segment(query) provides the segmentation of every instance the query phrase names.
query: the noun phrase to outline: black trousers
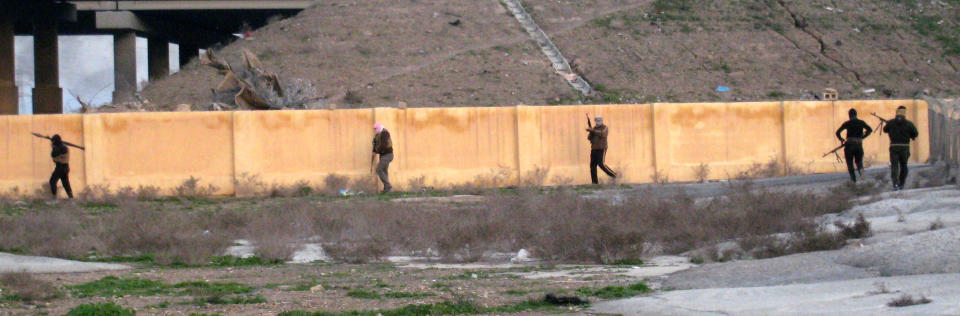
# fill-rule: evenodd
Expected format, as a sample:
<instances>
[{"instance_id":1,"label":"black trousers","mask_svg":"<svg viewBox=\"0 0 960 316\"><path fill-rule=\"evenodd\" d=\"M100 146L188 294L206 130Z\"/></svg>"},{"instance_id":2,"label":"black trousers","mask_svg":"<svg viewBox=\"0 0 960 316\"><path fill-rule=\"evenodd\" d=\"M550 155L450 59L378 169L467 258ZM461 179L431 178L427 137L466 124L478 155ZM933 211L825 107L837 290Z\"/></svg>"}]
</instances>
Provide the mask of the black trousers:
<instances>
[{"instance_id":1,"label":"black trousers","mask_svg":"<svg viewBox=\"0 0 960 316\"><path fill-rule=\"evenodd\" d=\"M68 176L69 170L69 165L67 164L56 163L55 169L50 178L49 183L53 197L57 197L57 180L61 181L64 188L69 198L73 198L72 190L70 185Z\"/></svg>"},{"instance_id":2,"label":"black trousers","mask_svg":"<svg viewBox=\"0 0 960 316\"><path fill-rule=\"evenodd\" d=\"M606 149L593 149L591 152L590 168L591 174L591 179L593 184L598 184L597 167L604 171L608 176L612 177L616 177L616 175L610 168L605 165L604 161L605 157Z\"/></svg>"},{"instance_id":3,"label":"black trousers","mask_svg":"<svg viewBox=\"0 0 960 316\"><path fill-rule=\"evenodd\" d=\"M910 156L910 148L907 146L890 146L891 176L891 181L896 185L902 188L908 175L908 160Z\"/></svg>"},{"instance_id":4,"label":"black trousers","mask_svg":"<svg viewBox=\"0 0 960 316\"><path fill-rule=\"evenodd\" d=\"M862 173L863 165L863 159L864 153L863 148L861 143L856 143L850 142L845 145L844 150L844 154L848 171L850 176L851 181L855 182L857 181L854 166L855 165L857 170L860 170Z\"/></svg>"}]
</instances>

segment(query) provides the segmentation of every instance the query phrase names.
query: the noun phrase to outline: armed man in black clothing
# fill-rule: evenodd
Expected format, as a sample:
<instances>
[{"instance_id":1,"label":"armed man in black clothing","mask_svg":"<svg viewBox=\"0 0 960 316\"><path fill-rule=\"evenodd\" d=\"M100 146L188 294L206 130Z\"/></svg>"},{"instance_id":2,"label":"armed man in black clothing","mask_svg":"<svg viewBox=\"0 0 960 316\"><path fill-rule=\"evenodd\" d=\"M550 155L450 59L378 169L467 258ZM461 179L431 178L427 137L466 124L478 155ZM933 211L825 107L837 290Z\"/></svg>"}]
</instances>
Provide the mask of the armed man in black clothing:
<instances>
[{"instance_id":1,"label":"armed man in black clothing","mask_svg":"<svg viewBox=\"0 0 960 316\"><path fill-rule=\"evenodd\" d=\"M49 183L54 199L57 195L57 184L58 180L62 182L63 187L69 198L73 198L72 190L70 184L68 176L69 170L69 152L67 147L64 143L59 135L54 135L51 139L52 150L51 155L52 159L55 163L55 169L51 176Z\"/></svg>"},{"instance_id":2,"label":"armed man in black clothing","mask_svg":"<svg viewBox=\"0 0 960 316\"><path fill-rule=\"evenodd\" d=\"M889 135L890 142L891 178L895 190L901 190L903 187L908 174L908 160L910 156L910 140L915 140L918 135L918 131L913 123L907 120L905 116L907 111L906 106L899 106L896 112L896 116L894 119L887 121L883 131Z\"/></svg>"},{"instance_id":3,"label":"armed man in black clothing","mask_svg":"<svg viewBox=\"0 0 960 316\"><path fill-rule=\"evenodd\" d=\"M862 145L863 140L871 134L873 130L868 124L857 118L857 111L851 108L848 113L849 117L848 121L844 122L836 132L836 136L844 146L844 155L851 181L856 183L857 179L854 167L854 165L862 178L863 160L864 153ZM846 140L841 136L841 132L846 130Z\"/></svg>"}]
</instances>

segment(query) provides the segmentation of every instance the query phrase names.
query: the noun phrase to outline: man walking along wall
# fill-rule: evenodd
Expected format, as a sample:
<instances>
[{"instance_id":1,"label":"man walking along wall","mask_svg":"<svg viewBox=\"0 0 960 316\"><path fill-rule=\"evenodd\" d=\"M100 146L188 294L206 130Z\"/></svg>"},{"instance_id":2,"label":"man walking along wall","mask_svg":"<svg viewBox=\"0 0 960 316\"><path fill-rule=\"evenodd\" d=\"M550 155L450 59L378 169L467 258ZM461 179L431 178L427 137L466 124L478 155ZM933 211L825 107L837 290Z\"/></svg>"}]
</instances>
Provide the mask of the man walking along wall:
<instances>
[{"instance_id":1,"label":"man walking along wall","mask_svg":"<svg viewBox=\"0 0 960 316\"><path fill-rule=\"evenodd\" d=\"M858 177L854 169L854 165L862 178L864 150L863 152L863 140L871 134L873 130L867 123L857 118L857 111L851 108L848 112L849 120L843 123L840 128L836 131L836 136L844 146L844 155L849 175L852 182L856 182ZM846 130L846 140L841 136L841 132Z\"/></svg>"},{"instance_id":2,"label":"man walking along wall","mask_svg":"<svg viewBox=\"0 0 960 316\"><path fill-rule=\"evenodd\" d=\"M899 106L896 111L896 116L894 119L887 121L883 131L888 134L890 141L890 147L889 147L891 166L891 180L895 190L899 190L903 188L908 174L908 160L910 156L910 141L916 139L918 135L918 131L913 123L906 119L907 108L904 106Z\"/></svg>"},{"instance_id":3,"label":"man walking along wall","mask_svg":"<svg viewBox=\"0 0 960 316\"><path fill-rule=\"evenodd\" d=\"M588 129L585 130L588 132L588 139L591 144L590 166L591 178L593 184L598 184L597 166L609 176L614 179L617 175L604 163L607 146L608 128L603 122L603 118L599 116L595 116L595 126L590 126L589 116L587 117Z\"/></svg>"},{"instance_id":4,"label":"man walking along wall","mask_svg":"<svg viewBox=\"0 0 960 316\"><path fill-rule=\"evenodd\" d=\"M373 141L373 153L379 155L379 160L376 166L376 172L383 185L382 193L386 193L391 191L392 187L389 181L389 177L388 170L390 162L393 160L393 147L389 131L380 123L375 123L374 126L375 135Z\"/></svg>"}]
</instances>

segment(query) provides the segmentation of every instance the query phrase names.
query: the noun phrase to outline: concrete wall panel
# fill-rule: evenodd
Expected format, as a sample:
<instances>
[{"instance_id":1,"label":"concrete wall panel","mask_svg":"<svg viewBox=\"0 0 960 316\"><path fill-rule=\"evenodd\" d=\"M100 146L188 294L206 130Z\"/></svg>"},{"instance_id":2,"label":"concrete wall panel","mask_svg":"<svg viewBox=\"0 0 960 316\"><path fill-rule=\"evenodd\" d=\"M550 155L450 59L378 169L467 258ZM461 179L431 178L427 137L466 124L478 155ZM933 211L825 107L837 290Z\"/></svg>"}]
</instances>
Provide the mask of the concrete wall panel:
<instances>
[{"instance_id":1,"label":"concrete wall panel","mask_svg":"<svg viewBox=\"0 0 960 316\"><path fill-rule=\"evenodd\" d=\"M71 148L71 180L77 193L88 185L108 185L114 189L127 186L152 185L165 189L166 194L192 176L201 178L201 185L216 184L219 194L234 194L234 182L240 175L257 176L266 184L292 184L304 179L317 186L331 173L358 179L370 176L372 124L380 121L392 134L395 151L390 177L395 186L404 189L411 180L423 178L428 186L444 187L497 176L507 179L499 184L514 184L540 170L549 170L545 183L589 184L589 142L586 138L586 114L603 116L610 129L607 164L621 173L623 183L651 182L656 172L672 181L696 181L695 169L702 164L709 166L709 179L725 179L758 164L779 161L805 172L836 172L846 168L832 156L821 156L839 144L833 133L847 118L847 110L854 107L871 127L879 123L870 112L892 119L897 105L908 105L908 116L922 133L912 149L911 162L925 162L929 157L927 103L913 100L823 101L733 103L487 107L479 108L389 108L299 111L164 113L133 113L72 115L0 116L0 158L0 193L20 186L20 192L32 193L46 182L53 167L49 154L49 142L29 135L33 131L46 134L60 133L64 139L87 147L85 153ZM889 139L878 134L867 139L865 146L867 163L887 165Z\"/></svg>"}]
</instances>

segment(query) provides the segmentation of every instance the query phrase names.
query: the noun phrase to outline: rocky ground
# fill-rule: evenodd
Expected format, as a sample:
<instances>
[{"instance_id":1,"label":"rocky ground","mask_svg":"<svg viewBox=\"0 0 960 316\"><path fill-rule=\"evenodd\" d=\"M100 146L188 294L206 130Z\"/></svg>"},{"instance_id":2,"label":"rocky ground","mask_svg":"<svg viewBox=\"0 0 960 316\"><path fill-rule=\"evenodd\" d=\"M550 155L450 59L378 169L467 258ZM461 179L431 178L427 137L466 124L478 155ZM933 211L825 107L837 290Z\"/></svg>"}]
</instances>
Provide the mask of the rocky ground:
<instances>
[{"instance_id":1,"label":"rocky ground","mask_svg":"<svg viewBox=\"0 0 960 316\"><path fill-rule=\"evenodd\" d=\"M749 260L709 264L671 274L663 282L664 291L650 296L598 303L590 311L631 315L729 315L814 314L870 315L885 314L934 315L955 315L960 312L960 288L956 285L960 277L960 193L955 186L908 190L882 194L877 201L861 205L839 214L825 216L820 219L824 224L836 221L853 222L860 213L871 223L872 236L856 241L839 250L807 253L762 260ZM903 307L894 307L887 304L905 295L930 298L930 303Z\"/></svg>"}]
</instances>

